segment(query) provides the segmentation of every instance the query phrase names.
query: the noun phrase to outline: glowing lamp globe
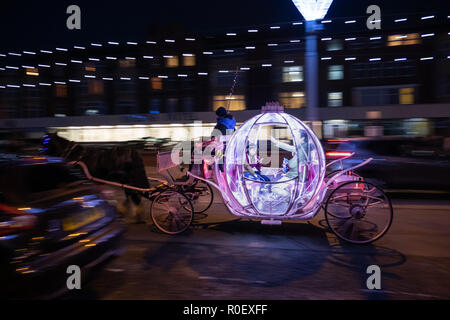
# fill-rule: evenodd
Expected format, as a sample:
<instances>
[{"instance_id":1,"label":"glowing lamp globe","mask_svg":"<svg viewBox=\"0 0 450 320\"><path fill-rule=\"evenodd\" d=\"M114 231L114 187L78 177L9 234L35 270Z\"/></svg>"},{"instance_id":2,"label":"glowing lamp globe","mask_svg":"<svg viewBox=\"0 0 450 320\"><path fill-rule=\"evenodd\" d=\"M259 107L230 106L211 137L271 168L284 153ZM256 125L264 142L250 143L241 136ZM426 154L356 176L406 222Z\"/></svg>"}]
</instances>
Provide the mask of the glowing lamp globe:
<instances>
[{"instance_id":1,"label":"glowing lamp globe","mask_svg":"<svg viewBox=\"0 0 450 320\"><path fill-rule=\"evenodd\" d=\"M277 219L310 215L315 213L320 205L320 199L323 195L323 181L325 173L325 156L320 142L312 130L301 121L292 115L285 113L283 107L276 102L263 107L261 113L245 122L233 134L226 144L223 165L216 163L216 177L224 200L229 210L237 216L266 217Z\"/></svg>"}]
</instances>

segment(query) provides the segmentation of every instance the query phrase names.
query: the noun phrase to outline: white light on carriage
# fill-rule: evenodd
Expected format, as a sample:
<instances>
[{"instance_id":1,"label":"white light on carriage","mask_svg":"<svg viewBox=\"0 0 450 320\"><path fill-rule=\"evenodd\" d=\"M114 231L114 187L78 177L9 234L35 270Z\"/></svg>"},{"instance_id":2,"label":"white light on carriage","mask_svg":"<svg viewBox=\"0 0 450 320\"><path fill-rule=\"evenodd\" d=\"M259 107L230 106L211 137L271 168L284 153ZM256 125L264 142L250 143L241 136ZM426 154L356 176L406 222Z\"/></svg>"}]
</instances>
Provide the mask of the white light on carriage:
<instances>
[{"instance_id":1,"label":"white light on carriage","mask_svg":"<svg viewBox=\"0 0 450 320\"><path fill-rule=\"evenodd\" d=\"M293 25L303 25L303 22L295 22L293 23L291 24Z\"/></svg>"},{"instance_id":2,"label":"white light on carriage","mask_svg":"<svg viewBox=\"0 0 450 320\"><path fill-rule=\"evenodd\" d=\"M246 46L245 49L248 50L253 50L256 48L253 46Z\"/></svg>"},{"instance_id":3,"label":"white light on carriage","mask_svg":"<svg viewBox=\"0 0 450 320\"><path fill-rule=\"evenodd\" d=\"M333 39L331 37L327 37L325 38L321 38L321 41L329 41Z\"/></svg>"},{"instance_id":4,"label":"white light on carriage","mask_svg":"<svg viewBox=\"0 0 450 320\"><path fill-rule=\"evenodd\" d=\"M354 37L350 37L352 38L345 38L345 41L353 41L357 39Z\"/></svg>"},{"instance_id":5,"label":"white light on carriage","mask_svg":"<svg viewBox=\"0 0 450 320\"><path fill-rule=\"evenodd\" d=\"M321 23L324 24L330 23L333 21L331 20L322 20Z\"/></svg>"},{"instance_id":6,"label":"white light on carriage","mask_svg":"<svg viewBox=\"0 0 450 320\"><path fill-rule=\"evenodd\" d=\"M61 48L58 47L54 49L58 51L62 51L65 52L69 50L65 48Z\"/></svg>"},{"instance_id":7,"label":"white light on carriage","mask_svg":"<svg viewBox=\"0 0 450 320\"><path fill-rule=\"evenodd\" d=\"M435 58L433 57L424 57L419 59L422 61L428 60L432 60Z\"/></svg>"},{"instance_id":8,"label":"white light on carriage","mask_svg":"<svg viewBox=\"0 0 450 320\"><path fill-rule=\"evenodd\" d=\"M146 41L147 44L157 44L157 42L153 41Z\"/></svg>"},{"instance_id":9,"label":"white light on carriage","mask_svg":"<svg viewBox=\"0 0 450 320\"><path fill-rule=\"evenodd\" d=\"M370 37L370 40L379 40L383 38L380 36L376 36L374 37Z\"/></svg>"},{"instance_id":10,"label":"white light on carriage","mask_svg":"<svg viewBox=\"0 0 450 320\"><path fill-rule=\"evenodd\" d=\"M275 29L280 29L280 26L271 26L270 29L274 30Z\"/></svg>"},{"instance_id":11,"label":"white light on carriage","mask_svg":"<svg viewBox=\"0 0 450 320\"><path fill-rule=\"evenodd\" d=\"M85 78L96 78L96 76L94 75L84 75Z\"/></svg>"},{"instance_id":12,"label":"white light on carriage","mask_svg":"<svg viewBox=\"0 0 450 320\"><path fill-rule=\"evenodd\" d=\"M249 29L248 32L251 33L256 33L259 31L256 29Z\"/></svg>"},{"instance_id":13,"label":"white light on carriage","mask_svg":"<svg viewBox=\"0 0 450 320\"><path fill-rule=\"evenodd\" d=\"M227 73L230 71L226 70L219 70L219 73Z\"/></svg>"},{"instance_id":14,"label":"white light on carriage","mask_svg":"<svg viewBox=\"0 0 450 320\"><path fill-rule=\"evenodd\" d=\"M46 83L40 82L39 85L44 86L51 86L51 84L50 83Z\"/></svg>"},{"instance_id":15,"label":"white light on carriage","mask_svg":"<svg viewBox=\"0 0 450 320\"><path fill-rule=\"evenodd\" d=\"M238 34L234 33L226 33L227 36L235 36Z\"/></svg>"},{"instance_id":16,"label":"white light on carriage","mask_svg":"<svg viewBox=\"0 0 450 320\"><path fill-rule=\"evenodd\" d=\"M165 42L168 43L175 43L175 40L171 39L166 39Z\"/></svg>"},{"instance_id":17,"label":"white light on carriage","mask_svg":"<svg viewBox=\"0 0 450 320\"><path fill-rule=\"evenodd\" d=\"M428 15L430 16L425 16L421 17L421 20L424 20L436 18L435 17L434 15Z\"/></svg>"},{"instance_id":18,"label":"white light on carriage","mask_svg":"<svg viewBox=\"0 0 450 320\"><path fill-rule=\"evenodd\" d=\"M12 52L7 53L12 56L21 56L21 54Z\"/></svg>"},{"instance_id":19,"label":"white light on carriage","mask_svg":"<svg viewBox=\"0 0 450 320\"><path fill-rule=\"evenodd\" d=\"M379 61L382 59L380 58L370 58L369 61Z\"/></svg>"},{"instance_id":20,"label":"white light on carriage","mask_svg":"<svg viewBox=\"0 0 450 320\"><path fill-rule=\"evenodd\" d=\"M356 20L349 20L344 22L346 23L344 24L351 24L356 23Z\"/></svg>"},{"instance_id":21,"label":"white light on carriage","mask_svg":"<svg viewBox=\"0 0 450 320\"><path fill-rule=\"evenodd\" d=\"M176 76L181 77L188 77L188 75L186 74L179 74Z\"/></svg>"},{"instance_id":22,"label":"white light on carriage","mask_svg":"<svg viewBox=\"0 0 450 320\"><path fill-rule=\"evenodd\" d=\"M128 57L128 56L124 58L127 60L134 60L137 58L133 57Z\"/></svg>"},{"instance_id":23,"label":"white light on carriage","mask_svg":"<svg viewBox=\"0 0 450 320\"><path fill-rule=\"evenodd\" d=\"M67 66L67 64L65 63L59 62L55 62L55 65L60 66Z\"/></svg>"},{"instance_id":24,"label":"white light on carriage","mask_svg":"<svg viewBox=\"0 0 450 320\"><path fill-rule=\"evenodd\" d=\"M344 61L352 61L356 60L356 57L349 57L344 59L346 60Z\"/></svg>"},{"instance_id":25,"label":"white light on carriage","mask_svg":"<svg viewBox=\"0 0 450 320\"><path fill-rule=\"evenodd\" d=\"M22 84L22 86L27 87L36 87L36 85L30 84Z\"/></svg>"},{"instance_id":26,"label":"white light on carriage","mask_svg":"<svg viewBox=\"0 0 450 320\"><path fill-rule=\"evenodd\" d=\"M158 78L165 79L167 79L169 77L165 75L158 75Z\"/></svg>"},{"instance_id":27,"label":"white light on carriage","mask_svg":"<svg viewBox=\"0 0 450 320\"><path fill-rule=\"evenodd\" d=\"M46 50L40 50L41 54L42 53L52 54L53 52L54 51Z\"/></svg>"},{"instance_id":28,"label":"white light on carriage","mask_svg":"<svg viewBox=\"0 0 450 320\"><path fill-rule=\"evenodd\" d=\"M214 53L209 51L204 51L203 54L206 55L211 55Z\"/></svg>"},{"instance_id":29,"label":"white light on carriage","mask_svg":"<svg viewBox=\"0 0 450 320\"><path fill-rule=\"evenodd\" d=\"M272 47L278 46L278 44L274 43L270 43L268 44L267 45L267 46Z\"/></svg>"},{"instance_id":30,"label":"white light on carriage","mask_svg":"<svg viewBox=\"0 0 450 320\"><path fill-rule=\"evenodd\" d=\"M186 41L196 41L196 39L194 38L185 38Z\"/></svg>"},{"instance_id":31,"label":"white light on carriage","mask_svg":"<svg viewBox=\"0 0 450 320\"><path fill-rule=\"evenodd\" d=\"M34 69L34 67L33 66L23 65L20 67L27 69Z\"/></svg>"},{"instance_id":32,"label":"white light on carriage","mask_svg":"<svg viewBox=\"0 0 450 320\"><path fill-rule=\"evenodd\" d=\"M265 67L272 67L272 64L263 64L260 66Z\"/></svg>"},{"instance_id":33,"label":"white light on carriage","mask_svg":"<svg viewBox=\"0 0 450 320\"><path fill-rule=\"evenodd\" d=\"M240 70L245 71L251 70L250 69L250 67L241 67Z\"/></svg>"},{"instance_id":34,"label":"white light on carriage","mask_svg":"<svg viewBox=\"0 0 450 320\"><path fill-rule=\"evenodd\" d=\"M290 40L290 43L298 43L301 41L299 40Z\"/></svg>"},{"instance_id":35,"label":"white light on carriage","mask_svg":"<svg viewBox=\"0 0 450 320\"><path fill-rule=\"evenodd\" d=\"M102 44L96 43L91 43L91 46L98 47L102 47Z\"/></svg>"},{"instance_id":36,"label":"white light on carriage","mask_svg":"<svg viewBox=\"0 0 450 320\"><path fill-rule=\"evenodd\" d=\"M108 60L117 60L117 58L116 57L108 56L105 58Z\"/></svg>"},{"instance_id":37,"label":"white light on carriage","mask_svg":"<svg viewBox=\"0 0 450 320\"><path fill-rule=\"evenodd\" d=\"M406 58L397 58L393 60L397 62L401 61L405 61L408 59Z\"/></svg>"},{"instance_id":38,"label":"white light on carriage","mask_svg":"<svg viewBox=\"0 0 450 320\"><path fill-rule=\"evenodd\" d=\"M136 45L139 43L135 42L132 42L128 41L127 44L130 45Z\"/></svg>"},{"instance_id":39,"label":"white light on carriage","mask_svg":"<svg viewBox=\"0 0 450 320\"><path fill-rule=\"evenodd\" d=\"M395 22L403 22L409 20L406 18L399 18L401 19L396 19Z\"/></svg>"},{"instance_id":40,"label":"white light on carriage","mask_svg":"<svg viewBox=\"0 0 450 320\"><path fill-rule=\"evenodd\" d=\"M74 83L80 83L81 81L77 79L70 79L67 81Z\"/></svg>"},{"instance_id":41,"label":"white light on carriage","mask_svg":"<svg viewBox=\"0 0 450 320\"><path fill-rule=\"evenodd\" d=\"M289 64L296 62L293 60L285 60L284 63Z\"/></svg>"},{"instance_id":42,"label":"white light on carriage","mask_svg":"<svg viewBox=\"0 0 450 320\"><path fill-rule=\"evenodd\" d=\"M23 51L24 54L32 55L36 55L36 52L28 51Z\"/></svg>"},{"instance_id":43,"label":"white light on carriage","mask_svg":"<svg viewBox=\"0 0 450 320\"><path fill-rule=\"evenodd\" d=\"M62 81L54 81L55 84L66 85L66 82Z\"/></svg>"},{"instance_id":44,"label":"white light on carriage","mask_svg":"<svg viewBox=\"0 0 450 320\"><path fill-rule=\"evenodd\" d=\"M193 54L189 53L184 53L183 56L186 57L190 57L195 56Z\"/></svg>"},{"instance_id":45,"label":"white light on carriage","mask_svg":"<svg viewBox=\"0 0 450 320\"><path fill-rule=\"evenodd\" d=\"M120 77L120 80L130 81L131 79L132 78L126 77Z\"/></svg>"},{"instance_id":46,"label":"white light on carriage","mask_svg":"<svg viewBox=\"0 0 450 320\"><path fill-rule=\"evenodd\" d=\"M113 45L119 45L119 42L109 41L108 40L108 44Z\"/></svg>"},{"instance_id":47,"label":"white light on carriage","mask_svg":"<svg viewBox=\"0 0 450 320\"><path fill-rule=\"evenodd\" d=\"M12 88L20 88L20 85L13 85L7 84L7 87Z\"/></svg>"},{"instance_id":48,"label":"white light on carriage","mask_svg":"<svg viewBox=\"0 0 450 320\"><path fill-rule=\"evenodd\" d=\"M235 51L232 49L225 49L224 52L227 53L232 53Z\"/></svg>"},{"instance_id":49,"label":"white light on carriage","mask_svg":"<svg viewBox=\"0 0 450 320\"><path fill-rule=\"evenodd\" d=\"M321 60L330 60L333 58L329 57L322 57Z\"/></svg>"},{"instance_id":50,"label":"white light on carriage","mask_svg":"<svg viewBox=\"0 0 450 320\"><path fill-rule=\"evenodd\" d=\"M49 68L52 66L45 64L38 64L39 67Z\"/></svg>"},{"instance_id":51,"label":"white light on carriage","mask_svg":"<svg viewBox=\"0 0 450 320\"><path fill-rule=\"evenodd\" d=\"M103 77L102 79L107 81L111 81L114 79L109 77L108 77Z\"/></svg>"},{"instance_id":52,"label":"white light on carriage","mask_svg":"<svg viewBox=\"0 0 450 320\"><path fill-rule=\"evenodd\" d=\"M0 57L6 57L6 55L5 54L1 54L0 52Z\"/></svg>"},{"instance_id":53,"label":"white light on carriage","mask_svg":"<svg viewBox=\"0 0 450 320\"><path fill-rule=\"evenodd\" d=\"M18 70L19 68L15 66L5 66L6 69L11 69Z\"/></svg>"},{"instance_id":54,"label":"white light on carriage","mask_svg":"<svg viewBox=\"0 0 450 320\"><path fill-rule=\"evenodd\" d=\"M426 34L423 34L421 35L422 39L424 37L431 37L435 35L434 33L430 33Z\"/></svg>"},{"instance_id":55,"label":"white light on carriage","mask_svg":"<svg viewBox=\"0 0 450 320\"><path fill-rule=\"evenodd\" d=\"M76 63L80 64L84 63L80 60L71 60L72 63Z\"/></svg>"},{"instance_id":56,"label":"white light on carriage","mask_svg":"<svg viewBox=\"0 0 450 320\"><path fill-rule=\"evenodd\" d=\"M198 72L198 75L205 76L209 75L208 74L207 72Z\"/></svg>"},{"instance_id":57,"label":"white light on carriage","mask_svg":"<svg viewBox=\"0 0 450 320\"><path fill-rule=\"evenodd\" d=\"M97 58L96 58L88 58L89 61L96 61L97 62L101 60Z\"/></svg>"},{"instance_id":58,"label":"white light on carriage","mask_svg":"<svg viewBox=\"0 0 450 320\"><path fill-rule=\"evenodd\" d=\"M147 77L141 76L138 78L141 80L148 80L151 78Z\"/></svg>"},{"instance_id":59,"label":"white light on carriage","mask_svg":"<svg viewBox=\"0 0 450 320\"><path fill-rule=\"evenodd\" d=\"M146 55L142 57L145 59L152 59L155 57Z\"/></svg>"},{"instance_id":60,"label":"white light on carriage","mask_svg":"<svg viewBox=\"0 0 450 320\"><path fill-rule=\"evenodd\" d=\"M87 49L83 46L74 46L74 49L84 50Z\"/></svg>"}]
</instances>

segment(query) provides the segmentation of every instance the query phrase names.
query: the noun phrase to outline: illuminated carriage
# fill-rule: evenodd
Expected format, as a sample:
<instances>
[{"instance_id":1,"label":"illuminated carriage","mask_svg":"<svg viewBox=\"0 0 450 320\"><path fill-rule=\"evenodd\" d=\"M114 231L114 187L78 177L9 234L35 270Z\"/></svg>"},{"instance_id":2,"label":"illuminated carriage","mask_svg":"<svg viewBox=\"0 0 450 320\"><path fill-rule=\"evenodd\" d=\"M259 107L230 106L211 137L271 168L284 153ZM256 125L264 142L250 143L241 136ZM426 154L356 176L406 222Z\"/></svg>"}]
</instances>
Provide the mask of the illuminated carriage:
<instances>
[{"instance_id":1,"label":"illuminated carriage","mask_svg":"<svg viewBox=\"0 0 450 320\"><path fill-rule=\"evenodd\" d=\"M208 179L205 163L193 167L204 169L199 172L189 172L190 181L181 184L203 183L196 198L190 198L194 207L194 212L188 210L180 203L168 206L163 203L169 199L156 199L152 205L151 215L154 223L163 232L173 234L182 232L188 228L196 211L206 211L196 209L200 202L206 202L210 207L212 200L212 192L209 185L213 186L220 192L229 211L236 216L260 220L264 224L281 224L282 220L311 220L323 207L329 228L341 239L355 243L368 243L376 240L386 233L391 224L393 212L390 199L382 190L353 173L353 170L371 161L367 160L354 167L342 169L344 158L326 164L325 156L320 142L312 130L297 118L284 112L283 108L277 104L268 104L262 108L262 113L250 119L231 135L214 142L215 155L210 160L205 154L204 161L213 163L213 179ZM336 165L340 165L341 169L325 174ZM158 163L163 155L159 155ZM161 204L161 209L156 208Z\"/></svg>"}]
</instances>

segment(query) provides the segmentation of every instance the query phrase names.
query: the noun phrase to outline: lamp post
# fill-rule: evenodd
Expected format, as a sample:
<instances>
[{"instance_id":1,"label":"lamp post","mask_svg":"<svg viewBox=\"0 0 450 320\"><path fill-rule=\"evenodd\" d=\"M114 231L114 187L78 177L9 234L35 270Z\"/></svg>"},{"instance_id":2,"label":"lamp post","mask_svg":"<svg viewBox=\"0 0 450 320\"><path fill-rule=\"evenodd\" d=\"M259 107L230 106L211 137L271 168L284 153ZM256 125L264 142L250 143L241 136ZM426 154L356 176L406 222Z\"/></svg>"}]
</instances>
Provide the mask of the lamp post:
<instances>
[{"instance_id":1,"label":"lamp post","mask_svg":"<svg viewBox=\"0 0 450 320\"><path fill-rule=\"evenodd\" d=\"M324 18L333 0L292 0L292 1L306 21L305 25L306 45L305 57L306 89L307 113L307 120L312 122L318 119L318 106L319 102L318 79L318 56L317 45L318 31L322 29L323 26L316 21Z\"/></svg>"}]
</instances>

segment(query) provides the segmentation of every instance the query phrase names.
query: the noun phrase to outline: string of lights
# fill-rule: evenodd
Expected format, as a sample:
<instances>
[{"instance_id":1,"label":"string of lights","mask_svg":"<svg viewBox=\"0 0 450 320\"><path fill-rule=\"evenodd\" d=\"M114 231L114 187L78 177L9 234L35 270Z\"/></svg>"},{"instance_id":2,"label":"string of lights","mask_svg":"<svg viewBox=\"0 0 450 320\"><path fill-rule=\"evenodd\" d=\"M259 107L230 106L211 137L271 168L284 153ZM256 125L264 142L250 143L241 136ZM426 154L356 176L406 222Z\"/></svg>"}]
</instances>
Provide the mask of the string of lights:
<instances>
[{"instance_id":1,"label":"string of lights","mask_svg":"<svg viewBox=\"0 0 450 320\"><path fill-rule=\"evenodd\" d=\"M126 56L119 56L108 55L101 57L91 57L86 61L69 58L67 60L54 62L54 66L59 66L66 67L70 64L82 64L85 62L93 62L121 60L136 60L136 57ZM239 50L256 50L257 46L255 45L245 45L247 46L230 49L224 49L208 51L203 51L202 55L212 55L234 53ZM340 39L349 42L363 39L371 41L377 40L381 40L387 36L379 36L373 35L368 37L322 37L320 40L324 42L333 40L334 39ZM292 40L277 42L267 42L263 45L270 47L276 47L288 44L293 44L300 43L301 39ZM27 69L50 68L53 66L47 63L38 63L37 66L21 65L21 68ZM161 57L166 59L175 57L172 55L165 55L159 56L146 54L148 55L139 56L143 59L155 59L155 57ZM436 36L435 32L420 33L416 33L422 39L432 38ZM20 70L20 66L5 65L7 66L0 67L0 71L11 70ZM393 35L392 41L407 39L410 32L406 34ZM183 57L194 56L192 53L184 53ZM53 51L44 50L44 53L49 53ZM17 53L9 52L10 55L17 55ZM68 49L62 48L57 48L59 51ZM36 54L35 52L26 51L27 53ZM118 42L112 42L110 43L118 44ZM132 42L134 46L137 42ZM450 35L449 31L446 35Z\"/></svg>"},{"instance_id":2,"label":"string of lights","mask_svg":"<svg viewBox=\"0 0 450 320\"><path fill-rule=\"evenodd\" d=\"M56 52L69 52L68 48L57 47L53 50L40 49L39 51L24 50L21 52L16 52L0 53L0 57L6 58L4 57L13 56L20 57L23 55L35 55L39 52L49 54L53 54ZM272 30L281 30L284 25L303 25L305 21L296 21L294 22L285 22L274 25L266 25L255 27L246 27L246 33L257 33L265 29ZM343 21L343 25L352 25L361 20L365 22L367 20L367 16L360 16L356 17L342 17L330 19L323 19L319 20L319 23L324 24L329 24L338 21ZM414 17L420 22L424 22L436 19L441 16L447 19L450 19L450 15L441 15L437 13L427 13L429 14L422 15L414 14ZM145 44L158 45L157 41L148 40L144 42L134 41L125 41L124 44L131 46L136 46ZM107 45L114 46L119 46L121 42L115 41L109 41L106 43L92 42L88 45L92 47L102 47ZM392 16L393 22L396 23L401 23L409 21L412 21L411 15L404 15L400 16ZM236 37L242 33L234 32L226 32L224 36L231 37ZM72 50L85 50L87 46L74 45ZM183 41L192 42L197 41L197 37L185 37ZM172 39L165 39L163 43L174 43L178 40ZM369 22L373 24L381 21L385 21L387 18L379 20L373 20ZM294 39L293 41L297 41L301 39Z\"/></svg>"}]
</instances>

